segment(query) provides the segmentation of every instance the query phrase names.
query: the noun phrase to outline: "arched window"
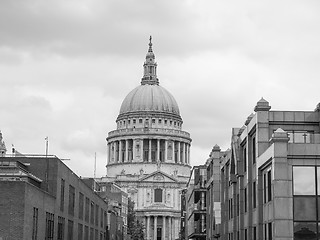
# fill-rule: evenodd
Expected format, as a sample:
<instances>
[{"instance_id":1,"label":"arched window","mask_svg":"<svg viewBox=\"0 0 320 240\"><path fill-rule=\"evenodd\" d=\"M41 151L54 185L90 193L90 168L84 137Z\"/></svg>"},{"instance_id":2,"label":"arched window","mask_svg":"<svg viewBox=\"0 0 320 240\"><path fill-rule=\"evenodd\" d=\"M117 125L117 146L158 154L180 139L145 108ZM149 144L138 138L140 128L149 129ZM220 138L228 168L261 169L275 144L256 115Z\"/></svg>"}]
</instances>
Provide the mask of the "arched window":
<instances>
[{"instance_id":1,"label":"arched window","mask_svg":"<svg viewBox=\"0 0 320 240\"><path fill-rule=\"evenodd\" d=\"M162 198L163 190L161 189L155 189L154 192L154 202L162 202Z\"/></svg>"}]
</instances>

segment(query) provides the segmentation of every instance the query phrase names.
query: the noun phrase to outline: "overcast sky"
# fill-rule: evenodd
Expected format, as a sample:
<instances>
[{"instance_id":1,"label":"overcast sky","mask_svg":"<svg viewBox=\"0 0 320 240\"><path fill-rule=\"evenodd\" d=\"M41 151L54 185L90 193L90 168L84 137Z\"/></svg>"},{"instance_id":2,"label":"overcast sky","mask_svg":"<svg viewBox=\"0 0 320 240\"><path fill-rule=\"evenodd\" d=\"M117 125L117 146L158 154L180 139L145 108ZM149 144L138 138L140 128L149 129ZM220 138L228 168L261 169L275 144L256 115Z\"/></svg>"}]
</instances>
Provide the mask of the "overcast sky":
<instances>
[{"instance_id":1,"label":"overcast sky","mask_svg":"<svg viewBox=\"0 0 320 240\"><path fill-rule=\"evenodd\" d=\"M165 87L177 100L184 123L183 130L190 132L192 138L191 165L204 164L214 144L219 144L224 151L229 147L232 127L241 127L261 97L269 101L273 110L313 110L320 101L320 2L316 0L302 1L257 1L167 0L160 1L144 0L0 0L0 129L10 153L12 143L20 153L45 154L45 137L49 136L49 154L72 159L65 163L80 176L94 176L94 154L97 153L97 176L105 175L107 133L117 128L115 122L123 99L135 87L139 85L142 75L142 67L148 47L149 34L153 36L153 47L158 65L158 76L161 86Z\"/></svg>"}]
</instances>

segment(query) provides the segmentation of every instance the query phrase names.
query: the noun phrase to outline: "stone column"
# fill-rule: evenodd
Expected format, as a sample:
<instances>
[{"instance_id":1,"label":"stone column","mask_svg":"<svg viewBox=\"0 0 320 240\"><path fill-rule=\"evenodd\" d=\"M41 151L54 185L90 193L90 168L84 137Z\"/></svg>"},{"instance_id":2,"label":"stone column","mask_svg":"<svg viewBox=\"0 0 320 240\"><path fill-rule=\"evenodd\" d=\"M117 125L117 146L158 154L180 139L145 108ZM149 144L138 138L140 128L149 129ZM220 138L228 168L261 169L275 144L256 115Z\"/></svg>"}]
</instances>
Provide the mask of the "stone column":
<instances>
[{"instance_id":1,"label":"stone column","mask_svg":"<svg viewBox=\"0 0 320 240\"><path fill-rule=\"evenodd\" d=\"M169 141L165 140L165 144L164 153L164 162L168 161L167 160L167 154L168 142Z\"/></svg>"},{"instance_id":2,"label":"stone column","mask_svg":"<svg viewBox=\"0 0 320 240\"><path fill-rule=\"evenodd\" d=\"M150 216L145 217L147 218L147 221L146 226L147 224L146 228L146 232L147 240L151 239L150 238Z\"/></svg>"},{"instance_id":3,"label":"stone column","mask_svg":"<svg viewBox=\"0 0 320 240\"><path fill-rule=\"evenodd\" d=\"M163 216L163 240L166 240L166 216Z\"/></svg>"},{"instance_id":4,"label":"stone column","mask_svg":"<svg viewBox=\"0 0 320 240\"><path fill-rule=\"evenodd\" d=\"M186 143L183 142L182 144L184 145L182 145L183 147L182 162L184 164L186 164Z\"/></svg>"},{"instance_id":5,"label":"stone column","mask_svg":"<svg viewBox=\"0 0 320 240\"><path fill-rule=\"evenodd\" d=\"M140 147L140 157L141 161L143 161L144 153L144 148L143 150L144 145L144 141L143 140L145 139L141 139L140 142L141 142Z\"/></svg>"},{"instance_id":6,"label":"stone column","mask_svg":"<svg viewBox=\"0 0 320 240\"><path fill-rule=\"evenodd\" d=\"M119 143L119 162L122 162L123 158L122 160L122 140L120 140Z\"/></svg>"},{"instance_id":7,"label":"stone column","mask_svg":"<svg viewBox=\"0 0 320 240\"><path fill-rule=\"evenodd\" d=\"M178 148L177 151L178 149L177 154L177 162L180 163L181 163L180 155L181 157L180 150L181 150L180 147L180 141L178 141L177 148Z\"/></svg>"},{"instance_id":8,"label":"stone column","mask_svg":"<svg viewBox=\"0 0 320 240\"><path fill-rule=\"evenodd\" d=\"M129 142L127 138L125 141L125 158L124 162L128 162L128 142Z\"/></svg>"},{"instance_id":9,"label":"stone column","mask_svg":"<svg viewBox=\"0 0 320 240\"><path fill-rule=\"evenodd\" d=\"M111 144L113 144L113 154L112 152L113 156L114 162L117 162L116 153L116 149L117 145L115 141Z\"/></svg>"},{"instance_id":10,"label":"stone column","mask_svg":"<svg viewBox=\"0 0 320 240\"><path fill-rule=\"evenodd\" d=\"M157 237L157 216L154 216L154 235L153 239L156 239Z\"/></svg>"},{"instance_id":11,"label":"stone column","mask_svg":"<svg viewBox=\"0 0 320 240\"><path fill-rule=\"evenodd\" d=\"M188 165L189 163L189 159L188 150L189 144L187 143L185 144L186 146L185 145L186 149L185 156L186 154L185 159L185 161Z\"/></svg>"},{"instance_id":12,"label":"stone column","mask_svg":"<svg viewBox=\"0 0 320 240\"><path fill-rule=\"evenodd\" d=\"M289 138L287 132L279 128L273 133L271 140L270 141L273 154L274 153L272 161L272 180L273 208L273 226L272 239L281 239L285 240L294 239L293 231L292 227L293 218L292 213L293 205L292 186L293 182L292 175L292 165L291 161L288 161L288 144Z\"/></svg>"},{"instance_id":13,"label":"stone column","mask_svg":"<svg viewBox=\"0 0 320 240\"><path fill-rule=\"evenodd\" d=\"M175 231L176 233L175 224L175 219L176 218L172 217L172 224L171 222L172 228L172 232L171 230L172 234L172 239L175 239Z\"/></svg>"},{"instance_id":14,"label":"stone column","mask_svg":"<svg viewBox=\"0 0 320 240\"><path fill-rule=\"evenodd\" d=\"M149 148L148 157L148 161L151 162L152 161L151 158L151 147L152 149L151 145L152 147L151 143L151 139L149 139Z\"/></svg>"},{"instance_id":15,"label":"stone column","mask_svg":"<svg viewBox=\"0 0 320 240\"><path fill-rule=\"evenodd\" d=\"M190 164L190 144L188 144L188 148L187 152L188 156L188 164Z\"/></svg>"},{"instance_id":16,"label":"stone column","mask_svg":"<svg viewBox=\"0 0 320 240\"><path fill-rule=\"evenodd\" d=\"M160 159L160 139L157 139L157 146L156 157L156 161L159 161Z\"/></svg>"},{"instance_id":17,"label":"stone column","mask_svg":"<svg viewBox=\"0 0 320 240\"><path fill-rule=\"evenodd\" d=\"M111 144L107 143L107 163L108 165L111 161L110 154L110 145Z\"/></svg>"},{"instance_id":18,"label":"stone column","mask_svg":"<svg viewBox=\"0 0 320 240\"><path fill-rule=\"evenodd\" d=\"M175 141L172 141L172 161L175 162Z\"/></svg>"},{"instance_id":19,"label":"stone column","mask_svg":"<svg viewBox=\"0 0 320 240\"><path fill-rule=\"evenodd\" d=\"M172 240L172 217L169 217L168 220L169 231L168 234L169 232L168 240Z\"/></svg>"}]
</instances>

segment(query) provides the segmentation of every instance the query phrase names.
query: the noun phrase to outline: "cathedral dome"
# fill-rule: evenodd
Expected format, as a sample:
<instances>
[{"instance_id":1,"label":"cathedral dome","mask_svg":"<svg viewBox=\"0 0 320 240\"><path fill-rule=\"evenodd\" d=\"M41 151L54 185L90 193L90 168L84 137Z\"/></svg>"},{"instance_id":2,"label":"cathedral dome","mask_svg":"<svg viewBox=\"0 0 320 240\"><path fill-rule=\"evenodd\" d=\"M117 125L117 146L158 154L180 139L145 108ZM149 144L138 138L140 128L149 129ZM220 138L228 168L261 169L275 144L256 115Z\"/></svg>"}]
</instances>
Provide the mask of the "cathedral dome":
<instances>
[{"instance_id":1,"label":"cathedral dome","mask_svg":"<svg viewBox=\"0 0 320 240\"><path fill-rule=\"evenodd\" d=\"M139 86L134 89L127 95L122 104L120 110L120 115L122 114L138 112L150 112L167 113L177 115L180 117L179 107L173 96L164 88L156 84L151 85L149 84L145 84Z\"/></svg>"},{"instance_id":2,"label":"cathedral dome","mask_svg":"<svg viewBox=\"0 0 320 240\"><path fill-rule=\"evenodd\" d=\"M181 121L180 111L177 103L172 95L164 88L159 85L159 80L157 77L157 64L155 61L155 56L152 49L151 36L150 38L149 48L146 55L146 59L143 66L144 68L144 72L143 77L141 81L141 85L132 90L126 97L122 103L119 115L117 120L124 118L134 115L138 114L139 115L143 114L152 115L166 115L166 117L170 117L175 119Z\"/></svg>"}]
</instances>

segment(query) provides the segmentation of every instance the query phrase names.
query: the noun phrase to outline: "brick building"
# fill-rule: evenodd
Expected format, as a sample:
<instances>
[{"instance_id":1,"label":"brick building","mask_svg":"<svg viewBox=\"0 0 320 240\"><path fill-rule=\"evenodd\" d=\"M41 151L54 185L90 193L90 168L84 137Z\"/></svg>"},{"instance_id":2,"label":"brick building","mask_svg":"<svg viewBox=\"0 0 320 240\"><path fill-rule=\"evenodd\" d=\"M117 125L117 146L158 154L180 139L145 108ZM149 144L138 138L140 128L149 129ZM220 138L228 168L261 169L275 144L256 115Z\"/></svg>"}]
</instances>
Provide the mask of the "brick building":
<instances>
[{"instance_id":1,"label":"brick building","mask_svg":"<svg viewBox=\"0 0 320 240\"><path fill-rule=\"evenodd\" d=\"M65 239L90 240L98 240L107 239L107 216L108 206L106 202L88 186L58 158L54 156L25 156L23 157L0 157L0 239L11 240L31 240L42 239L46 240L53 239L61 240Z\"/></svg>"}]
</instances>

